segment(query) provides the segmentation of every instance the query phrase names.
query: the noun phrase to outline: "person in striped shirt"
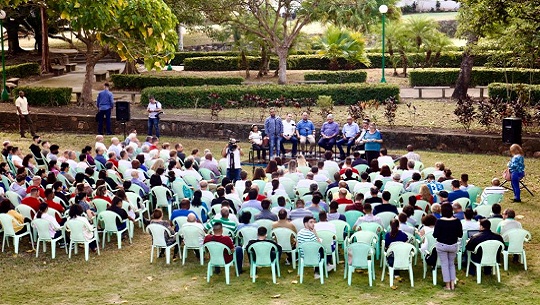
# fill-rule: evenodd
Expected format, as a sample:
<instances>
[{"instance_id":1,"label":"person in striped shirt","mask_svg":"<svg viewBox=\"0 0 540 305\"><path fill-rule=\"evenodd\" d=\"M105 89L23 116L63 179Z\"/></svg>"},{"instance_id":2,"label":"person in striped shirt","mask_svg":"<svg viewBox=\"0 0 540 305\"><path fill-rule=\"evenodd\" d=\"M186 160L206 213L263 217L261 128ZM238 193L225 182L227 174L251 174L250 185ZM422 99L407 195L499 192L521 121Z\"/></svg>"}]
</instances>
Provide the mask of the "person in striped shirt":
<instances>
[{"instance_id":1,"label":"person in striped shirt","mask_svg":"<svg viewBox=\"0 0 540 305\"><path fill-rule=\"evenodd\" d=\"M237 223L232 220L229 219L229 213L230 215L229 208L227 207L222 207L220 212L221 216L221 218L217 219L215 218L209 221L205 224L205 230L208 231L213 227L215 223L221 223L223 227L234 233L235 232L237 227Z\"/></svg>"},{"instance_id":2,"label":"person in striped shirt","mask_svg":"<svg viewBox=\"0 0 540 305\"><path fill-rule=\"evenodd\" d=\"M299 247L300 247L302 243L310 241L319 242L320 241L315 230L315 224L316 222L314 217L310 216L305 216L303 219L304 228L299 231L297 235L297 243ZM316 266L314 276L316 280L320 278L319 270ZM300 258L304 255L302 248L299 249ZM324 254L324 249L323 251L322 247L319 253L319 257Z\"/></svg>"}]
</instances>

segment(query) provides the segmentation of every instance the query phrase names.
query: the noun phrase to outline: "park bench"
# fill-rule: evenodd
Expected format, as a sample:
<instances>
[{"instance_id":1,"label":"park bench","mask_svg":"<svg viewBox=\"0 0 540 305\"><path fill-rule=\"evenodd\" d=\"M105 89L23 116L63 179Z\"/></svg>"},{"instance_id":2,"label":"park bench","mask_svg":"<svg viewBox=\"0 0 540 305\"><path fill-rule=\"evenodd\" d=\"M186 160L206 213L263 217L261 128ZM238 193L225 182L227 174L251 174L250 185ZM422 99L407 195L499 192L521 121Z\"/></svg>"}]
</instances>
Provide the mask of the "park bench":
<instances>
[{"instance_id":1,"label":"park bench","mask_svg":"<svg viewBox=\"0 0 540 305\"><path fill-rule=\"evenodd\" d=\"M65 64L66 73L67 72L71 72L76 70L76 68L77 64L75 63L69 63Z\"/></svg>"},{"instance_id":2,"label":"park bench","mask_svg":"<svg viewBox=\"0 0 540 305\"><path fill-rule=\"evenodd\" d=\"M17 87L20 79L21 78L9 78L11 79L7 79L6 82L9 83L15 84Z\"/></svg>"},{"instance_id":3,"label":"park bench","mask_svg":"<svg viewBox=\"0 0 540 305\"><path fill-rule=\"evenodd\" d=\"M109 75L118 74L120 73L120 69L109 69L107 70L109 74Z\"/></svg>"},{"instance_id":4,"label":"park bench","mask_svg":"<svg viewBox=\"0 0 540 305\"><path fill-rule=\"evenodd\" d=\"M131 98L131 102L134 103L135 103L135 101L136 95L140 94L140 92L134 91L111 91L113 94L115 100L125 99L123 98L127 95L129 95ZM115 96L119 95L118 96L118 97Z\"/></svg>"},{"instance_id":5,"label":"park bench","mask_svg":"<svg viewBox=\"0 0 540 305\"><path fill-rule=\"evenodd\" d=\"M53 65L52 70L54 74L54 76L59 76L64 74L65 68L60 66L54 66Z\"/></svg>"},{"instance_id":6,"label":"park bench","mask_svg":"<svg viewBox=\"0 0 540 305\"><path fill-rule=\"evenodd\" d=\"M94 73L96 80L96 82L102 82L106 80L107 72L97 71L95 72Z\"/></svg>"},{"instance_id":7,"label":"park bench","mask_svg":"<svg viewBox=\"0 0 540 305\"><path fill-rule=\"evenodd\" d=\"M480 91L480 98L483 98L484 96L484 90L488 88L487 86L476 86L475 88L479 89Z\"/></svg>"},{"instance_id":8,"label":"park bench","mask_svg":"<svg viewBox=\"0 0 540 305\"><path fill-rule=\"evenodd\" d=\"M442 98L446 98L445 91L447 89L451 89L451 87L447 86L415 86L414 89L418 90L418 98L422 99L422 90L427 89L441 90L442 92Z\"/></svg>"},{"instance_id":9,"label":"park bench","mask_svg":"<svg viewBox=\"0 0 540 305\"><path fill-rule=\"evenodd\" d=\"M296 81L293 83L298 84L325 84L328 82L325 80L305 80L303 81Z\"/></svg>"},{"instance_id":10,"label":"park bench","mask_svg":"<svg viewBox=\"0 0 540 305\"><path fill-rule=\"evenodd\" d=\"M12 90L17 87L17 84L10 82L6 82L6 88L9 94L10 93L11 95Z\"/></svg>"},{"instance_id":11,"label":"park bench","mask_svg":"<svg viewBox=\"0 0 540 305\"><path fill-rule=\"evenodd\" d=\"M269 85L274 84L276 83L270 82L258 82L250 81L246 81L241 83L244 85Z\"/></svg>"}]
</instances>

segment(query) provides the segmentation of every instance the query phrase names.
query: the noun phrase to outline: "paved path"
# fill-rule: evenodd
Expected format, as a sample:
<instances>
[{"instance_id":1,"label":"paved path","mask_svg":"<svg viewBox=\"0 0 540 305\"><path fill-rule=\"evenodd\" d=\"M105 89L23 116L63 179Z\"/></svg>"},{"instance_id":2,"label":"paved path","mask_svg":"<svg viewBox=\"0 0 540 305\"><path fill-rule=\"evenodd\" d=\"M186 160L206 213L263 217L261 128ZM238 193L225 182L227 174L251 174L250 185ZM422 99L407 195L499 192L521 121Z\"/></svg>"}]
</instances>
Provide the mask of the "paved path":
<instances>
[{"instance_id":1,"label":"paved path","mask_svg":"<svg viewBox=\"0 0 540 305\"><path fill-rule=\"evenodd\" d=\"M84 80L85 66L84 64L78 64L75 72L68 73L61 76L53 77L28 84L30 86L53 87L72 87L74 91L81 91ZM118 69L122 70L124 67L124 63L97 63L94 71L105 71L111 69ZM423 99L442 99L442 93L440 89L423 89L422 91ZM418 99L418 90L411 88L400 88L400 95L402 99ZM467 91L469 95L476 98L480 97L480 90L478 89L472 88ZM173 66L173 70L178 71L183 71L183 66ZM450 89L446 89L446 97L451 96L453 91ZM96 96L98 91L93 90L93 95ZM484 90L484 95L487 96L487 90Z\"/></svg>"}]
</instances>

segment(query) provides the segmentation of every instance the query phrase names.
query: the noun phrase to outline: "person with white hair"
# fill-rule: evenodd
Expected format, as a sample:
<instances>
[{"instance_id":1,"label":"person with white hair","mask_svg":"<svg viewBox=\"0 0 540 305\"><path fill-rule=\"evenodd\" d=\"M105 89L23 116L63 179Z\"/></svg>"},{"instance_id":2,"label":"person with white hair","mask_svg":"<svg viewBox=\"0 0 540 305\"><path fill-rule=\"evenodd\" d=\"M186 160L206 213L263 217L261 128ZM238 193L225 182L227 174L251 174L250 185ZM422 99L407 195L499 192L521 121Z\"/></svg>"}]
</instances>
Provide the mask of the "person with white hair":
<instances>
[{"instance_id":1,"label":"person with white hair","mask_svg":"<svg viewBox=\"0 0 540 305\"><path fill-rule=\"evenodd\" d=\"M129 143L128 145L134 147L132 148L136 149L138 148L140 143L138 139L137 138L137 134L135 133L131 133L128 135Z\"/></svg>"},{"instance_id":2,"label":"person with white hair","mask_svg":"<svg viewBox=\"0 0 540 305\"><path fill-rule=\"evenodd\" d=\"M117 158L120 157L120 152L121 152L123 148L118 138L117 137L113 137L112 139L111 137L111 144L109 147L108 152L114 152Z\"/></svg>"},{"instance_id":3,"label":"person with white hair","mask_svg":"<svg viewBox=\"0 0 540 305\"><path fill-rule=\"evenodd\" d=\"M103 148L104 151L108 150L107 149L107 148L104 143L103 144L104 139L103 135L97 135L95 141L96 141L95 144L94 149L97 150L99 148Z\"/></svg>"},{"instance_id":4,"label":"person with white hair","mask_svg":"<svg viewBox=\"0 0 540 305\"><path fill-rule=\"evenodd\" d=\"M334 118L332 114L327 114L327 122L323 123L323 124L320 130L321 134L321 137L317 144L325 150L332 150L336 142L337 135L339 134L339 123L334 122Z\"/></svg>"}]
</instances>

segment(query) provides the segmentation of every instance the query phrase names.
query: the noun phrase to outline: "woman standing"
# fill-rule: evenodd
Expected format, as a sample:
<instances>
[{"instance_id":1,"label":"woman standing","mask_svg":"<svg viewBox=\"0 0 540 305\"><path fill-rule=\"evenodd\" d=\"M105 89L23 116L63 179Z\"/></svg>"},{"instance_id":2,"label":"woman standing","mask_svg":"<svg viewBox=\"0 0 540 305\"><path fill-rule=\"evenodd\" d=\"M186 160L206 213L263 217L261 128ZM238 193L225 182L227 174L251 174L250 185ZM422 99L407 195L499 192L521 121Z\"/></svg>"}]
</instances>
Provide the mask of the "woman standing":
<instances>
[{"instance_id":1,"label":"woman standing","mask_svg":"<svg viewBox=\"0 0 540 305\"><path fill-rule=\"evenodd\" d=\"M516 144L512 144L510 148L510 153L513 155L507 166L511 175L511 183L514 194L513 202L521 202L520 193L520 187L519 183L523 178L525 174L524 155L523 151L520 145Z\"/></svg>"},{"instance_id":2,"label":"woman standing","mask_svg":"<svg viewBox=\"0 0 540 305\"><path fill-rule=\"evenodd\" d=\"M459 245L457 240L463 235L461 221L458 219L453 217L453 212L452 205L448 203L441 205L441 218L436 222L433 234L437 241L436 246L437 254L440 259L441 265L441 269L443 276L443 281L446 283L445 290L455 290L455 286L456 274L454 262L455 260Z\"/></svg>"},{"instance_id":3,"label":"woman standing","mask_svg":"<svg viewBox=\"0 0 540 305\"><path fill-rule=\"evenodd\" d=\"M383 142L381 132L376 129L376 125L373 123L369 123L369 130L365 133L363 138L360 144L365 144L365 151L366 157L368 164L374 159L378 158L380 154L381 145Z\"/></svg>"}]
</instances>

